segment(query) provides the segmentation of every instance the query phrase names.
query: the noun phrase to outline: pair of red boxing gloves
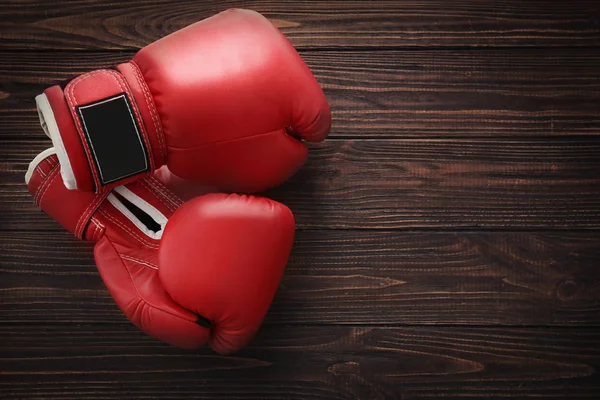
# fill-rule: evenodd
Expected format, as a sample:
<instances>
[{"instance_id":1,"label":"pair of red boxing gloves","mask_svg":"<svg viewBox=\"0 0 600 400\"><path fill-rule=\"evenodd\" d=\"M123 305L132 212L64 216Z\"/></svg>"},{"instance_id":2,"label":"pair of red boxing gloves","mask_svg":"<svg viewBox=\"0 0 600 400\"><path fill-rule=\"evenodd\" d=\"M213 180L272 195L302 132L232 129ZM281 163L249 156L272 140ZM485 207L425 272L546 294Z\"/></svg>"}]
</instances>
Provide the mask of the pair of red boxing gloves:
<instances>
[{"instance_id":1,"label":"pair of red boxing gloves","mask_svg":"<svg viewBox=\"0 0 600 400\"><path fill-rule=\"evenodd\" d=\"M115 70L98 70L78 76L63 88L54 85L35 98L42 126L54 145L31 161L25 182L39 207L80 239L96 241L94 256L101 276L120 309L141 330L161 340L182 348L197 348L207 343L218 353L230 353L243 347L255 335L272 301L292 247L295 226L293 214L286 206L263 197L227 193L252 193L276 186L291 177L307 160L306 141L322 141L329 133L331 118L328 103L318 83L289 41L265 18L254 11L231 9L177 31L140 50L130 62L118 65Z\"/></svg>"}]
</instances>

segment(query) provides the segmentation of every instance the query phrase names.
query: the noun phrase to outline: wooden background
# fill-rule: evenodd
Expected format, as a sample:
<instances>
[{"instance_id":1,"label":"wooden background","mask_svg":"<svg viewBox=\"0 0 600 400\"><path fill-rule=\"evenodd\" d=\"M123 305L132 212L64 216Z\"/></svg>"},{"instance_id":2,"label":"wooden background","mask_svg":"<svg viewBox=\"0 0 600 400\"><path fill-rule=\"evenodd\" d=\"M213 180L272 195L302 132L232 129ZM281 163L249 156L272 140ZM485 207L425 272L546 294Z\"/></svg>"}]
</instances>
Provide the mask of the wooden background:
<instances>
[{"instance_id":1,"label":"wooden background","mask_svg":"<svg viewBox=\"0 0 600 400\"><path fill-rule=\"evenodd\" d=\"M308 399L525 398L600 398L600 8L597 1L343 1L337 2L113 0L33 1L1 0L0 11L0 397L27 399L139 398ZM234 356L222 358L207 349L191 352L174 349L140 333L123 317L96 274L91 245L79 242L34 207L22 180L29 160L50 144L40 130L33 98L46 87L84 72L126 60L141 47L173 31L232 6L255 9L270 18L297 47L323 87L333 109L333 131L326 143L311 146L310 162L292 180L267 194L291 206L298 220L297 238L285 277L264 326L252 344Z\"/></svg>"}]
</instances>

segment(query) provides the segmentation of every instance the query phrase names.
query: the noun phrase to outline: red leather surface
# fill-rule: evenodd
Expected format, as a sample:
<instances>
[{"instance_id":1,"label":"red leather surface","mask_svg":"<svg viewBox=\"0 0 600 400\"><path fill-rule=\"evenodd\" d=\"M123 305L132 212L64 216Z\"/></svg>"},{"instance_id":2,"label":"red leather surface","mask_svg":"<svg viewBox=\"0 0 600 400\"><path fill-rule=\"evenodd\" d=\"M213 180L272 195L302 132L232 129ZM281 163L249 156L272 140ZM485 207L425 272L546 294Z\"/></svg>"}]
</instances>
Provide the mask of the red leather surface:
<instances>
[{"instance_id":1,"label":"red leather surface","mask_svg":"<svg viewBox=\"0 0 600 400\"><path fill-rule=\"evenodd\" d=\"M52 86L44 91L50 104L60 132L61 137L75 177L79 190L88 191L93 191L95 186L91 168L84 148L71 113L70 108L66 101L62 88L59 86Z\"/></svg>"},{"instance_id":2,"label":"red leather surface","mask_svg":"<svg viewBox=\"0 0 600 400\"><path fill-rule=\"evenodd\" d=\"M37 164L27 186L42 209L72 232L85 232L85 239L98 241L94 253L98 269L109 291L125 315L141 330L165 342L184 348L196 348L208 342L218 353L230 353L243 347L252 337L260 325L271 303L289 256L294 237L294 220L291 211L283 205L265 198L238 195L208 194L185 203L154 176L149 176L127 185L128 189L169 219L160 241L146 234L102 195L66 189L59 178L57 157L52 155ZM158 176L168 182L177 182L176 189L185 186L166 169ZM212 329L198 325L197 321L200 316L213 322ZM201 187L192 186L192 191L203 191Z\"/></svg>"},{"instance_id":3,"label":"red leather surface","mask_svg":"<svg viewBox=\"0 0 600 400\"><path fill-rule=\"evenodd\" d=\"M165 161L172 171L183 178L194 180L231 192L256 192L278 185L295 173L306 162L307 148L303 141L322 141L329 132L331 121L329 105L317 81L292 45L271 22L261 15L249 10L231 9L196 23L161 39L140 50L129 64L122 64L118 67L132 92L147 132L157 169ZM98 70L88 74L94 79L77 80L77 91L65 90L65 94L76 93L79 102L98 100L122 85L107 81ZM87 174L78 170L91 168L80 161L82 155L68 156L78 158L73 165L76 177ZM79 153L83 150L74 145L67 151ZM84 190L90 190L89 182L79 186Z\"/></svg>"},{"instance_id":4,"label":"red leather surface","mask_svg":"<svg viewBox=\"0 0 600 400\"><path fill-rule=\"evenodd\" d=\"M305 144L291 137L282 131L278 130L270 133L245 137L239 139L211 144L194 148L188 148L182 149L170 148L170 155L168 167L171 171L185 179L198 181L227 192L236 192L249 193L266 190L276 182L284 182L296 173L299 168L305 163L308 155L308 150Z\"/></svg>"},{"instance_id":5,"label":"red leather surface","mask_svg":"<svg viewBox=\"0 0 600 400\"><path fill-rule=\"evenodd\" d=\"M154 165L159 167L166 163L167 157L167 149L161 122L150 92L138 67L133 62L117 65L118 71L122 74L128 84L135 103L141 115L144 126L144 130L147 134L148 141L151 147L150 153L153 158Z\"/></svg>"},{"instance_id":6,"label":"red leather surface","mask_svg":"<svg viewBox=\"0 0 600 400\"><path fill-rule=\"evenodd\" d=\"M96 194L92 192L77 192L77 195L72 195L70 190L65 187L60 176L60 165L55 154L46 158L39 163L31 177L28 183L28 190L33 195L35 204L64 227L79 238L83 238L83 232L89 221L89 220L106 196L106 193L100 194Z\"/></svg>"},{"instance_id":7,"label":"red leather surface","mask_svg":"<svg viewBox=\"0 0 600 400\"><path fill-rule=\"evenodd\" d=\"M162 121L169 150L168 165L175 174L188 179L210 180L212 185L222 177L223 189L249 192L261 190L282 183L305 162L307 149L299 140L296 146L287 145L286 127L304 140L321 141L328 135L331 121L329 106L321 89L311 72L290 43L271 22L258 13L247 10L232 9L189 26L143 48L133 59L140 68L151 91ZM276 167L267 175L262 164L269 162ZM257 136L269 134L270 145L266 138ZM211 163L202 160L210 157ZM286 138L278 141L278 135Z\"/></svg>"},{"instance_id":8,"label":"red leather surface","mask_svg":"<svg viewBox=\"0 0 600 400\"><path fill-rule=\"evenodd\" d=\"M255 334L269 307L280 281L294 238L294 217L287 207L267 199L236 195L211 194L188 201L173 214L166 228L159 250L160 276L166 290L178 304L213 321L213 335L210 342L212 348L221 353L243 347ZM202 259L202 268L187 261Z\"/></svg>"},{"instance_id":9,"label":"red leather surface","mask_svg":"<svg viewBox=\"0 0 600 400\"><path fill-rule=\"evenodd\" d=\"M138 262L131 258L123 258L122 254L128 255L132 249L126 246L118 247L105 236L95 245L94 254L97 266L102 278L114 299L126 316L141 330L161 340L173 345L184 348L197 348L208 342L210 335L209 330L195 323L197 317L191 312L183 308L172 300L163 288L158 275L158 270L147 266L147 262L153 252L146 252L143 259Z\"/></svg>"}]
</instances>

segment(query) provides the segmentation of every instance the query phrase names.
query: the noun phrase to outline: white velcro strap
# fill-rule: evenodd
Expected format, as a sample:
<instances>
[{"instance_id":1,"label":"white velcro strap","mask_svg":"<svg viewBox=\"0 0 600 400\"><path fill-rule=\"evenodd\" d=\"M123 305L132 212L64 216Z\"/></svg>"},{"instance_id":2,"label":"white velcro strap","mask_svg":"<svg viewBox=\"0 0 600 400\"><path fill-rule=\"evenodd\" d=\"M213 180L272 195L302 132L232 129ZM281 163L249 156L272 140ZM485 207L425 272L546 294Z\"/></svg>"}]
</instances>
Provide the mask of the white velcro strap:
<instances>
[{"instance_id":1,"label":"white velcro strap","mask_svg":"<svg viewBox=\"0 0 600 400\"><path fill-rule=\"evenodd\" d=\"M44 160L48 157L52 155L56 154L56 150L52 147L43 151L34 158L29 164L28 169L25 175L25 183L28 184L37 166Z\"/></svg>"},{"instance_id":2,"label":"white velcro strap","mask_svg":"<svg viewBox=\"0 0 600 400\"><path fill-rule=\"evenodd\" d=\"M77 184L70 161L67 154L54 114L46 95L44 94L40 94L35 98L41 126L47 136L51 138L54 147L60 163L60 168L61 174L65 187L71 190L77 189Z\"/></svg>"},{"instance_id":3,"label":"white velcro strap","mask_svg":"<svg viewBox=\"0 0 600 400\"><path fill-rule=\"evenodd\" d=\"M108 195L107 200L127 218L143 233L149 237L156 240L161 239L165 226L168 221L167 217L157 209L146 201L128 189L124 186L120 186L113 189L118 193L153 219L161 228L157 233L150 230L115 196L112 193Z\"/></svg>"}]
</instances>

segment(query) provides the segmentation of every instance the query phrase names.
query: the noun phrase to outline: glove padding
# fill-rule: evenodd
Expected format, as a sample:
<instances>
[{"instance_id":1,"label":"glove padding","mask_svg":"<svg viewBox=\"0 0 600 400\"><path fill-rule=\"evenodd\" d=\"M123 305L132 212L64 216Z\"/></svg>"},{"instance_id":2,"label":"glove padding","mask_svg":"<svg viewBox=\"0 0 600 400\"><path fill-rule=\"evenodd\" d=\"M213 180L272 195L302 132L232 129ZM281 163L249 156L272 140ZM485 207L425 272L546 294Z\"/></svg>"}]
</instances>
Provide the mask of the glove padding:
<instances>
[{"instance_id":1,"label":"glove padding","mask_svg":"<svg viewBox=\"0 0 600 400\"><path fill-rule=\"evenodd\" d=\"M250 196L211 194L194 198L184 203L171 191L152 175L135 182L96 194L69 190L64 185L60 177L58 160L52 148L38 156L30 165L26 178L29 190L38 206L79 238L98 242L93 250L97 267L107 287L124 314L141 330L163 341L182 348L196 348L208 343L216 352L224 354L239 350L254 336L266 314L283 273L294 238L294 217L287 207L269 199Z\"/></svg>"},{"instance_id":2,"label":"glove padding","mask_svg":"<svg viewBox=\"0 0 600 400\"><path fill-rule=\"evenodd\" d=\"M249 10L231 9L186 27L144 47L129 62L118 65L115 69L96 70L79 76L64 86L52 86L35 98L42 126L52 140L61 164L62 178L69 189L97 192L136 180L165 164L178 176L216 187L227 192L258 192L280 184L292 176L306 161L308 150L304 141L317 142L324 140L330 131L331 113L326 97L312 73L292 45L270 21L258 13Z\"/></svg>"}]
</instances>

